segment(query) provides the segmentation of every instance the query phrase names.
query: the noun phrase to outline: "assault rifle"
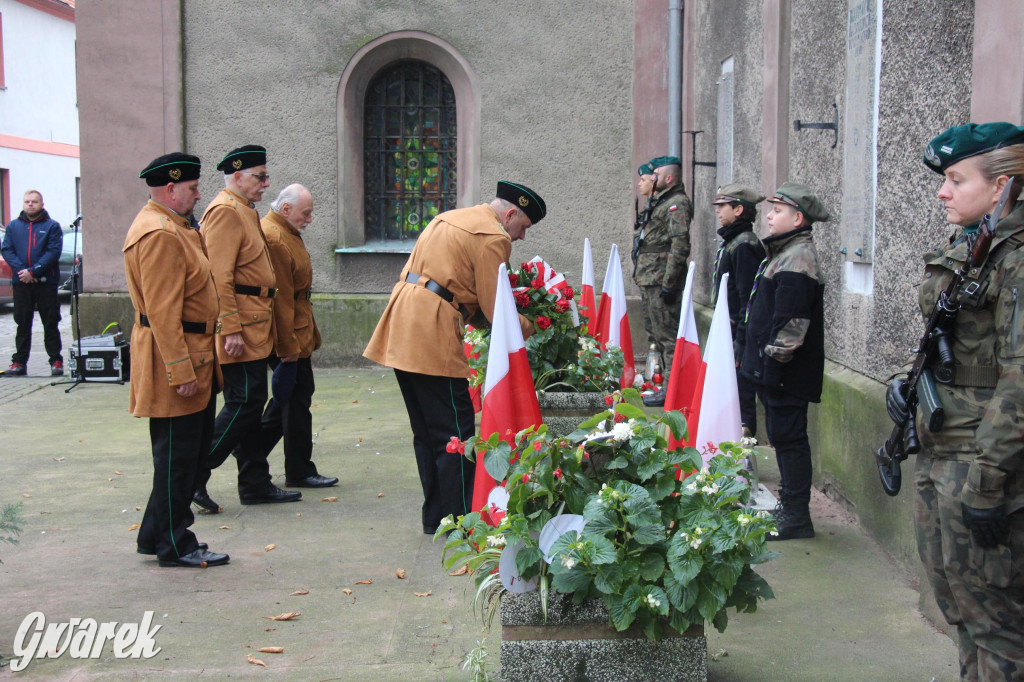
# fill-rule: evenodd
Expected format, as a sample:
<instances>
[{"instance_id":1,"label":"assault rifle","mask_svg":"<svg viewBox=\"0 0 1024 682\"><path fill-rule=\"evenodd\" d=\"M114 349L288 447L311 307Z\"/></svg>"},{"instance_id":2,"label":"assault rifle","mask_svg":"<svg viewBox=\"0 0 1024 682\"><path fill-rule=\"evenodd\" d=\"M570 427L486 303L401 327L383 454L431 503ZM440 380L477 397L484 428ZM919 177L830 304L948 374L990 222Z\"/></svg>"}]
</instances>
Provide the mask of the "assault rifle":
<instances>
[{"instance_id":1,"label":"assault rifle","mask_svg":"<svg viewBox=\"0 0 1024 682\"><path fill-rule=\"evenodd\" d=\"M923 397L929 432L941 431L944 414L934 382L952 384L955 372L955 360L950 336L961 305L960 300L968 270L983 265L988 255L996 226L1009 198L1014 177L1005 186L995 212L985 215L975 236L967 235L968 255L964 263L954 274L947 288L941 292L930 315L917 349L913 351L917 356L907 378L899 388L899 392L906 406L906 418L895 425L888 439L874 454L884 492L890 496L896 496L901 488L901 474L900 463L910 455L918 453L921 448L917 433L916 412L920 399Z\"/></svg>"},{"instance_id":2,"label":"assault rifle","mask_svg":"<svg viewBox=\"0 0 1024 682\"><path fill-rule=\"evenodd\" d=\"M639 254L644 244L644 238L645 232L655 206L655 201L654 197L657 187L658 178L657 174L652 174L653 182L651 192L648 196L642 213L637 217L634 229L635 233L631 252L631 256L634 266L633 275L635 278L637 267Z\"/></svg>"}]
</instances>

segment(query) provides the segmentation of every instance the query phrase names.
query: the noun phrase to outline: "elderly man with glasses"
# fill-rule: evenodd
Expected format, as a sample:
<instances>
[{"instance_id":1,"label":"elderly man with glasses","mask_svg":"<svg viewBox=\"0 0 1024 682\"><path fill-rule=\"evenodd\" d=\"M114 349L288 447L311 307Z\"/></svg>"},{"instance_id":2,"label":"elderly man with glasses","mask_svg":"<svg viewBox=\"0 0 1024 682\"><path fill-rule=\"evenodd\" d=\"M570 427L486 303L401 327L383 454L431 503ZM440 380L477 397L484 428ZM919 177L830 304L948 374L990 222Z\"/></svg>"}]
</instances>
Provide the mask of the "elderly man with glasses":
<instances>
[{"instance_id":1,"label":"elderly man with glasses","mask_svg":"<svg viewBox=\"0 0 1024 682\"><path fill-rule=\"evenodd\" d=\"M210 498L206 488L213 469L221 465L233 451L237 459L239 496L242 504L289 502L300 500L302 493L283 490L272 484L266 455L259 446L260 421L268 396L267 377L268 357L273 350L273 308L276 285L274 269L255 205L269 186L266 149L257 145L246 145L229 152L216 168L224 173L225 187L208 206L201 221L201 231L206 241L212 273L219 293L219 320L222 326L216 351L224 374L224 404L215 421L211 450L204 459L198 471L193 502L206 512L217 513L222 508Z\"/></svg>"}]
</instances>

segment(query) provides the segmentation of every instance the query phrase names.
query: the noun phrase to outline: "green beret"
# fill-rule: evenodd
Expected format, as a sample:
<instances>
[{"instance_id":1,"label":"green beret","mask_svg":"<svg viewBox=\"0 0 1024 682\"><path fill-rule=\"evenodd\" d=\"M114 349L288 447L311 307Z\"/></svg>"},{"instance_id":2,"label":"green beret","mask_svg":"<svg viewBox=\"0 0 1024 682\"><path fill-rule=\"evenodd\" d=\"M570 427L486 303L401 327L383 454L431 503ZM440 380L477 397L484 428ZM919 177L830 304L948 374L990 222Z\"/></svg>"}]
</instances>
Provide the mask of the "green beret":
<instances>
[{"instance_id":1,"label":"green beret","mask_svg":"<svg viewBox=\"0 0 1024 682\"><path fill-rule=\"evenodd\" d=\"M653 168L651 167L650 163L645 163L638 167L637 171L639 176L649 175L653 172Z\"/></svg>"},{"instance_id":2,"label":"green beret","mask_svg":"<svg viewBox=\"0 0 1024 682\"><path fill-rule=\"evenodd\" d=\"M497 184L496 197L507 201L520 209L530 220L534 225L546 216L546 205L542 198L532 190L522 185L506 181L499 181Z\"/></svg>"},{"instance_id":3,"label":"green beret","mask_svg":"<svg viewBox=\"0 0 1024 682\"><path fill-rule=\"evenodd\" d=\"M993 122L980 124L973 123L949 128L931 140L924 153L923 162L932 170L941 174L951 165L965 158L981 154L1003 147L1024 143L1024 128L1007 122Z\"/></svg>"},{"instance_id":4,"label":"green beret","mask_svg":"<svg viewBox=\"0 0 1024 682\"><path fill-rule=\"evenodd\" d=\"M731 183L718 188L713 204L722 204L735 202L737 201L752 206L764 201L765 197L758 192L748 187L735 183Z\"/></svg>"},{"instance_id":5,"label":"green beret","mask_svg":"<svg viewBox=\"0 0 1024 682\"><path fill-rule=\"evenodd\" d=\"M266 149L258 145L246 145L230 151L217 166L217 169L227 174L231 174L238 171L257 166L266 165L267 159Z\"/></svg>"},{"instance_id":6,"label":"green beret","mask_svg":"<svg viewBox=\"0 0 1024 682\"><path fill-rule=\"evenodd\" d=\"M792 206L805 215L810 223L830 220L830 214L818 197L806 187L797 183L785 182L776 191L774 196L766 201L770 203L782 203Z\"/></svg>"},{"instance_id":7,"label":"green beret","mask_svg":"<svg viewBox=\"0 0 1024 682\"><path fill-rule=\"evenodd\" d=\"M660 156L652 159L648 164L652 170L656 170L662 167L672 165L681 166L682 162L680 158L676 156Z\"/></svg>"},{"instance_id":8,"label":"green beret","mask_svg":"<svg viewBox=\"0 0 1024 682\"><path fill-rule=\"evenodd\" d=\"M139 177L145 179L148 186L153 187L163 186L167 184L195 180L200 177L201 163L198 157L180 152L174 152L156 158L144 169L140 172Z\"/></svg>"}]
</instances>

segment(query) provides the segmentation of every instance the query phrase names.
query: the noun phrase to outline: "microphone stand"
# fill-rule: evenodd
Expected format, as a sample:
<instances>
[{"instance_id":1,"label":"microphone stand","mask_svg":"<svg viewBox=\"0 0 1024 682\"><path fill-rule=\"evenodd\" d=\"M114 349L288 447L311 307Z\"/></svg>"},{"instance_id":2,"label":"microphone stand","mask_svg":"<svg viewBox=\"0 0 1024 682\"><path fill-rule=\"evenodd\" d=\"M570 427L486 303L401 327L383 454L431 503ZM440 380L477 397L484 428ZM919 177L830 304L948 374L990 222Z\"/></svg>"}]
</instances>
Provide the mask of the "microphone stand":
<instances>
[{"instance_id":1,"label":"microphone stand","mask_svg":"<svg viewBox=\"0 0 1024 682\"><path fill-rule=\"evenodd\" d=\"M64 391L67 393L86 381L84 369L84 358L82 352L80 324L79 294L80 286L80 272L81 260L78 253L78 243L79 227L83 216L78 215L71 225L74 231L73 248L74 259L71 278L72 294L72 314L77 342L77 357L75 361L75 367L72 371L72 379L52 382L50 386L68 384L72 384Z\"/></svg>"}]
</instances>

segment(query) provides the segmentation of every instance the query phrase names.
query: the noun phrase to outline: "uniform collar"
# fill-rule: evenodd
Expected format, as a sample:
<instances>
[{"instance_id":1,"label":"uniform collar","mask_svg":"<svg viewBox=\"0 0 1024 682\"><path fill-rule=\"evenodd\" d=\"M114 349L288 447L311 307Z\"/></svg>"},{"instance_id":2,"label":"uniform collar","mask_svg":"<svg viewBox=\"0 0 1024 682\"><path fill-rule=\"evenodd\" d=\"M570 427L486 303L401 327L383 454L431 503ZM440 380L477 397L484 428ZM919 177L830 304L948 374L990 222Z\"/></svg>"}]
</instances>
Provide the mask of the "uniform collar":
<instances>
[{"instance_id":1,"label":"uniform collar","mask_svg":"<svg viewBox=\"0 0 1024 682\"><path fill-rule=\"evenodd\" d=\"M255 208L255 204L246 197L242 195L227 187L223 189L230 194L235 197L241 202L251 208Z\"/></svg>"},{"instance_id":2,"label":"uniform collar","mask_svg":"<svg viewBox=\"0 0 1024 682\"><path fill-rule=\"evenodd\" d=\"M301 240L302 233L291 225L278 211L272 209L267 215L267 218L279 226L279 228L293 235L298 236Z\"/></svg>"}]
</instances>

